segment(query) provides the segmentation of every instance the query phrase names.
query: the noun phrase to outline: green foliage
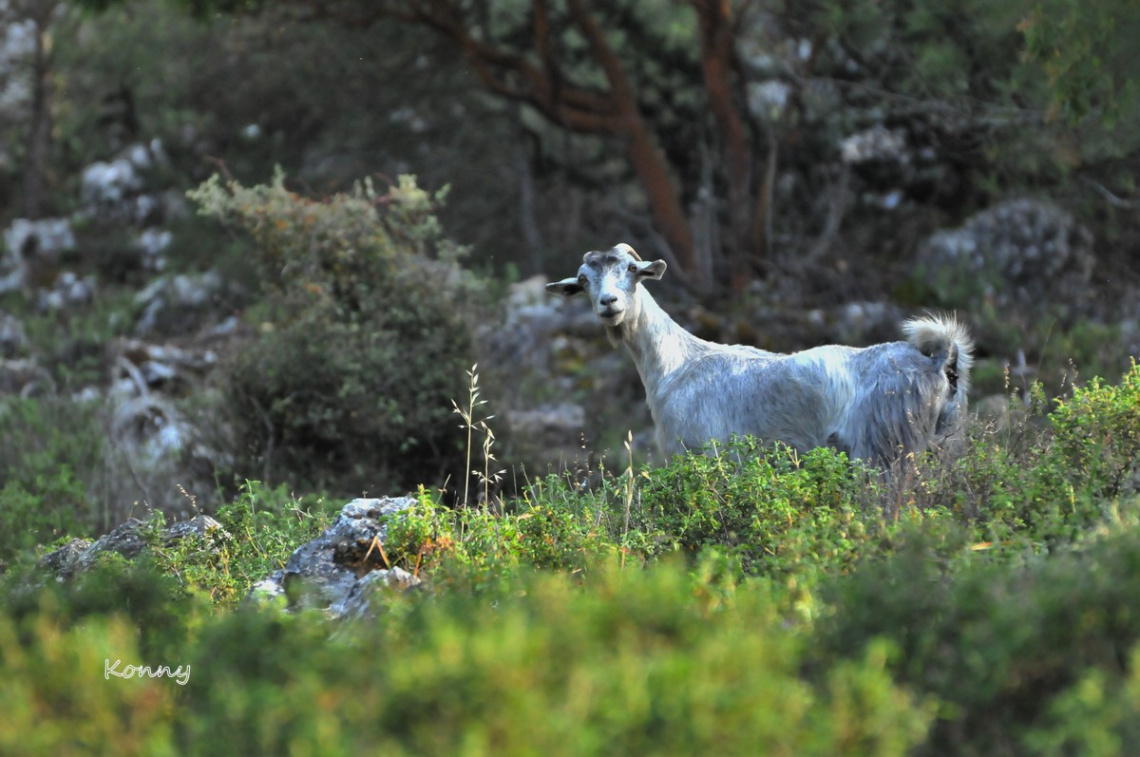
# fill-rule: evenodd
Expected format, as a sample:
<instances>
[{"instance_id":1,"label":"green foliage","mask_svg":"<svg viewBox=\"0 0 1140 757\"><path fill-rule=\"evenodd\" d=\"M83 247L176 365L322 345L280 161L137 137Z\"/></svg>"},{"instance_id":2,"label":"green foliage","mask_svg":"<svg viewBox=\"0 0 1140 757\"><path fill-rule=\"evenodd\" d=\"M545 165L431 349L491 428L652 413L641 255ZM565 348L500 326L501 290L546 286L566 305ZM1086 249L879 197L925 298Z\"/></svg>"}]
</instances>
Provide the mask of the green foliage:
<instances>
[{"instance_id":1,"label":"green foliage","mask_svg":"<svg viewBox=\"0 0 1140 757\"><path fill-rule=\"evenodd\" d=\"M172 545L152 544L148 556L160 573L176 576L182 586L206 594L218 606L232 608L246 597L255 583L285 565L295 549L315 538L331 523L330 513L324 508L323 499L313 496L298 499L289 494L284 484L273 490L257 481L246 481L236 502L219 508L216 516L228 538L218 534L185 537Z\"/></svg>"},{"instance_id":2,"label":"green foliage","mask_svg":"<svg viewBox=\"0 0 1140 757\"><path fill-rule=\"evenodd\" d=\"M1043 67L1052 83L1054 102L1073 124L1095 111L1111 130L1120 115L1134 116L1140 102L1135 66L1136 39L1140 29L1140 7L1129 0L1110 0L1106 2L1084 3L1073 0L1036 0L1021 27L1025 36L1027 55Z\"/></svg>"},{"instance_id":3,"label":"green foliage","mask_svg":"<svg viewBox=\"0 0 1140 757\"><path fill-rule=\"evenodd\" d=\"M915 492L926 507L941 508L972 528L977 539L1017 550L1045 551L1077 541L1088 529L1113 517L1116 509L1140 492L1136 461L1140 453L1140 369L1134 365L1117 386L1094 379L1087 387L1074 386L1072 398L1058 401L1050 414L1041 384L1030 386L1027 407L1021 400L1011 399L1006 427L996 428L974 423L965 453L950 466L931 459L920 466Z\"/></svg>"},{"instance_id":4,"label":"green foliage","mask_svg":"<svg viewBox=\"0 0 1140 757\"><path fill-rule=\"evenodd\" d=\"M321 616L233 608L251 585L329 522L322 508L254 482L218 517L233 538L167 547L152 537L152 556L132 564L112 555L76 583L36 587L33 574L9 575L0 594L0 664L9 675L0 690L17 729L60 722L77 710L93 720L85 747L146 742L151 753L321 753L684 754L772 754L1126 754L1136 734L1140 575L1140 499L1131 484L1140 420L1140 367L1115 386L1093 381L1046 417L1044 394L1036 387L1029 417L1008 428L978 430L957 463L920 459L886 483L828 449L801 456L742 440L674 460L661 470L603 472L594 487L558 475L533 483L518 500L448 509L421 488L417 508L390 520L382 560L426 577L430 591L382 595L377 620L350 623L332 634ZM75 692L92 673L58 663L96 655L148 664L191 665L189 682L151 681L147 700L165 703L112 732L139 689L114 680L100 702ZM50 727L35 745L43 754L58 743Z\"/></svg>"},{"instance_id":5,"label":"green foliage","mask_svg":"<svg viewBox=\"0 0 1140 757\"><path fill-rule=\"evenodd\" d=\"M260 310L262 336L231 356L223 371L237 438L239 477L257 477L354 494L435 481L458 460L458 439L450 413L451 400L461 395L461 380L472 350L467 310L475 285L453 265L463 250L444 237L432 212L444 194L428 195L406 177L384 195L376 195L369 182L323 201L311 201L287 190L280 172L269 185L246 188L234 182L224 185L216 176L190 195L204 213L247 231L255 241L255 259L267 296Z\"/></svg>"},{"instance_id":6,"label":"green foliage","mask_svg":"<svg viewBox=\"0 0 1140 757\"><path fill-rule=\"evenodd\" d=\"M1072 399L1061 401L1051 417L1059 450L1073 467L1073 473L1084 481L1084 491L1087 496L1101 500L1111 500L1122 495L1135 495L1140 489L1140 366L1135 361L1119 385L1108 385L1096 378L1087 387L1074 387Z\"/></svg>"},{"instance_id":7,"label":"green foliage","mask_svg":"<svg viewBox=\"0 0 1140 757\"><path fill-rule=\"evenodd\" d=\"M1140 737L1140 647L1134 647L1129 657L1126 676L1112 675L1094 667L1068 689L1052 700L1044 724L1030 731L1025 738L1026 745L1037 753L1050 756L1076 754L1104 757L1124 757Z\"/></svg>"},{"instance_id":8,"label":"green foliage","mask_svg":"<svg viewBox=\"0 0 1140 757\"><path fill-rule=\"evenodd\" d=\"M1005 81L1019 73L1015 26L1021 17L1018 3L993 4L978 0L952 0L948 2L823 3L817 12L823 12L817 22L833 25L838 41L852 50L865 56L865 62L882 72L890 72L892 91L923 99L937 97L952 103L969 96L991 99L1000 92Z\"/></svg>"},{"instance_id":9,"label":"green foliage","mask_svg":"<svg viewBox=\"0 0 1140 757\"><path fill-rule=\"evenodd\" d=\"M46 614L33 617L28 628L29 638L21 641L11 618L0 616L0 722L0 753L31 755L172 755L170 713L174 698L169 682L155 679L103 680L104 663L123 659L129 664L141 664L133 626L120 617L99 618L68 628Z\"/></svg>"},{"instance_id":10,"label":"green foliage","mask_svg":"<svg viewBox=\"0 0 1140 757\"><path fill-rule=\"evenodd\" d=\"M320 619L249 610L200 618L180 647L149 654L133 644L131 625L120 615L92 617L70 628L49 610L26 617L26 635L10 632L11 621L0 617L0 648L5 672L6 738L24 737L22 754L48 754L64 740L60 728L68 715L85 718L75 750L194 754L384 753L389 754L711 754L903 755L922 738L933 711L888 679L890 648L878 643L862 656L839 664L815 686L801 679L797 667L807 648L794 630L783 625L777 596L760 585L724 595L674 562L647 571L606 568L583 586L562 575L521 573L494 598L457 593L399 604L399 623L357 628L330 640ZM100 679L104 660L189 666L189 681ZM150 702L128 721L131 706Z\"/></svg>"},{"instance_id":11,"label":"green foliage","mask_svg":"<svg viewBox=\"0 0 1140 757\"><path fill-rule=\"evenodd\" d=\"M39 625L49 621L61 627L86 624L98 619L120 618L134 627L134 646L139 653L148 657L171 657L179 652L205 609L204 605L189 593L174 576L158 572L144 560L132 562L115 553L103 554L91 570L65 582L43 581L44 576L31 571L14 571L4 576L0 607L3 616L13 622L23 643L33 643Z\"/></svg>"},{"instance_id":12,"label":"green foliage","mask_svg":"<svg viewBox=\"0 0 1140 757\"><path fill-rule=\"evenodd\" d=\"M739 439L706 455L695 453L676 458L663 469L604 474L597 489L583 490L571 478L551 476L531 486L501 514L488 509L443 507L421 490L419 507L391 522L385 559L414 573L428 572L438 581L479 590L497 584L521 566L586 574L608 556L633 565L652 562L679 552L694 564L715 555L731 576L767 576L791 585L811 586L819 576L850 570L859 560L893 549L901 526L946 516L939 510L920 511L911 504L893 519L886 519L885 490L872 471L851 466L844 455L822 448L800 458L788 448L764 451L752 439ZM804 595L804 610L810 614L810 595Z\"/></svg>"},{"instance_id":13,"label":"green foliage","mask_svg":"<svg viewBox=\"0 0 1140 757\"><path fill-rule=\"evenodd\" d=\"M739 558L746 572L793 574L808 567L828 571L847 566L880 528L877 509L880 490L875 474L857 465L853 470L845 455L829 449L816 449L801 458L785 447L766 454L753 440L738 440L712 455L690 455L649 479L639 492L639 507L634 510L634 532L648 554L663 544L691 553L713 543Z\"/></svg>"},{"instance_id":14,"label":"green foliage","mask_svg":"<svg viewBox=\"0 0 1140 757\"><path fill-rule=\"evenodd\" d=\"M845 658L858 654L867 639L886 638L899 650L892 666L896 680L917 693L939 700L939 717L919 754L1020 754L1019 743L1059 743L1065 740L1116 739L1133 728L1107 708L1092 701L1083 713L1078 698L1100 683L1114 689L1125 686L1128 654L1140 640L1140 619L1134 609L1140 586L1140 542L1131 525L1097 544L1016 565L981 558L957 563L957 569L948 575L943 562L918 540L886 562L866 565L844 582L836 582L828 597L831 613L819 627L820 663L825 670L833 653Z\"/></svg>"},{"instance_id":15,"label":"green foliage","mask_svg":"<svg viewBox=\"0 0 1140 757\"><path fill-rule=\"evenodd\" d=\"M0 396L0 566L7 564L21 552L68 534L79 535L88 533L100 523L100 483L103 477L103 427L96 407L59 398L21 398Z\"/></svg>"}]
</instances>

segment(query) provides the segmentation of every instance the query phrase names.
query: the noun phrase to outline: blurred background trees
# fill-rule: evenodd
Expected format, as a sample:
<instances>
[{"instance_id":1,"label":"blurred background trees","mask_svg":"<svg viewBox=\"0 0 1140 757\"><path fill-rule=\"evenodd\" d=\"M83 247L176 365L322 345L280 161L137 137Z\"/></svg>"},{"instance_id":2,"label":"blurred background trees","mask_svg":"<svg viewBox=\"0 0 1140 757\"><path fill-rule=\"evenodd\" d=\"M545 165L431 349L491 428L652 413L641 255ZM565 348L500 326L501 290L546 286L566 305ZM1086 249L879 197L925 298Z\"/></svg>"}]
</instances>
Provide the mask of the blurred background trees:
<instances>
[{"instance_id":1,"label":"blurred background trees","mask_svg":"<svg viewBox=\"0 0 1140 757\"><path fill-rule=\"evenodd\" d=\"M7 10L43 29L66 24L66 43L51 52L52 63L33 55L33 91L8 154L8 195L18 194L26 216L66 182L69 168L108 150L132 131L160 137L190 182L214 169L203 155L221 159L238 178L263 180L275 162L319 193L366 174L416 173L424 186L455 186L445 220L457 238L474 245L476 262L537 273L549 260L624 238L677 264L695 291L741 290L756 278L814 268L821 279L838 271L858 289L863 254L907 256L920 235L1015 191L1075 195L1096 213L1104 197L1129 198L1136 151L1134 6L1123 0L1092 5L1060 0L913 2L662 0L651 2L400 0L297 0L276 3L224 0L84 0L71 7L45 0L23 0ZM54 146L47 157L44 128L54 120Z\"/></svg>"},{"instance_id":2,"label":"blurred background trees","mask_svg":"<svg viewBox=\"0 0 1140 757\"><path fill-rule=\"evenodd\" d=\"M1115 378L1140 349L1137 83L1140 13L1133 1L807 0L0 0L0 224L6 235L0 266L0 332L0 387L7 393L94 397L118 408L100 416L144 447L167 433L178 455L197 454L195 497L256 477L348 492L458 480L450 400L462 396L464 371L477 359L505 424L558 431L557 449L580 452L586 429L600 450L647 424L636 375L527 279L571 272L584 251L628 241L646 257L669 260L670 274L658 290L686 327L706 338L790 351L826 341L862 343L896 338L900 315L926 307L964 308L980 338L976 393L996 395L1043 375L1058 394L1079 370ZM151 501L183 473L114 470L100 475L140 494L111 493L97 510L105 521L133 495ZM185 195L217 174L229 208L205 218ZM405 174L425 200L422 220L396 223ZM355 255L453 266L427 276L421 263L356 271ZM438 248L462 249L463 298L451 297L457 257ZM366 178L376 189L365 201L354 187ZM198 374L166 376L174 363ZM345 222L342 236L316 230ZM533 460L560 459L543 446Z\"/></svg>"}]
</instances>

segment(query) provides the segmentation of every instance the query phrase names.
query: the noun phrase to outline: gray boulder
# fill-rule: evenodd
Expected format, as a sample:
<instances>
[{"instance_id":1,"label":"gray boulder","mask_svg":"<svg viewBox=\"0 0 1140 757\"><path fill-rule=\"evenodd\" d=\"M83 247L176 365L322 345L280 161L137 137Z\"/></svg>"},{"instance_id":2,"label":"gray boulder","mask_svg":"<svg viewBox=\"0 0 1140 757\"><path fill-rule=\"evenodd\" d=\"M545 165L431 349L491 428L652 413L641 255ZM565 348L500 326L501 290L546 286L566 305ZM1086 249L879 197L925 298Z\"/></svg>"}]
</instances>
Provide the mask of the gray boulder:
<instances>
[{"instance_id":1,"label":"gray boulder","mask_svg":"<svg viewBox=\"0 0 1140 757\"><path fill-rule=\"evenodd\" d=\"M12 359L24 353L28 347L28 341L23 323L16 317L4 312L0 311L0 359Z\"/></svg>"},{"instance_id":2,"label":"gray boulder","mask_svg":"<svg viewBox=\"0 0 1140 757\"><path fill-rule=\"evenodd\" d=\"M408 588L420 585L420 579L385 563L382 546L387 534L387 520L413 507L416 501L413 497L354 499L345 505L335 522L318 537L296 549L282 570L276 571L253 586L249 599L258 603L284 596L289 609L320 609L333 619L358 618L369 614L368 606L378 584Z\"/></svg>"},{"instance_id":3,"label":"gray boulder","mask_svg":"<svg viewBox=\"0 0 1140 757\"><path fill-rule=\"evenodd\" d=\"M145 531L149 527L146 522L131 518L94 542L86 539L74 539L58 549L41 557L37 566L52 573L60 580L65 580L91 569L102 554L116 553L128 559L133 559L144 553L152 537ZM168 548L190 536L203 536L212 544L232 538L213 517L200 515L189 520L175 523L164 529L157 542Z\"/></svg>"},{"instance_id":4,"label":"gray boulder","mask_svg":"<svg viewBox=\"0 0 1140 757\"><path fill-rule=\"evenodd\" d=\"M219 302L233 302L241 298L242 294L238 287L225 281L216 270L210 270L202 273L169 275L160 276L134 297L140 313L135 330L139 336L188 334L219 320Z\"/></svg>"},{"instance_id":5,"label":"gray boulder","mask_svg":"<svg viewBox=\"0 0 1140 757\"><path fill-rule=\"evenodd\" d=\"M32 250L37 254L57 258L62 252L76 248L76 240L70 222L64 218L49 218L34 220L19 218L14 220L4 234L4 240L11 255L28 255Z\"/></svg>"},{"instance_id":6,"label":"gray boulder","mask_svg":"<svg viewBox=\"0 0 1140 757\"><path fill-rule=\"evenodd\" d=\"M961 228L937 232L920 247L915 273L930 285L942 301L954 306L969 307L980 300L992 302L1000 311L1040 312L1044 307L1057 307L1072 313L1089 302L1092 294L1090 283L1095 260L1093 235L1067 211L1049 202L1031 199L1019 199L1000 204L970 218Z\"/></svg>"}]
</instances>

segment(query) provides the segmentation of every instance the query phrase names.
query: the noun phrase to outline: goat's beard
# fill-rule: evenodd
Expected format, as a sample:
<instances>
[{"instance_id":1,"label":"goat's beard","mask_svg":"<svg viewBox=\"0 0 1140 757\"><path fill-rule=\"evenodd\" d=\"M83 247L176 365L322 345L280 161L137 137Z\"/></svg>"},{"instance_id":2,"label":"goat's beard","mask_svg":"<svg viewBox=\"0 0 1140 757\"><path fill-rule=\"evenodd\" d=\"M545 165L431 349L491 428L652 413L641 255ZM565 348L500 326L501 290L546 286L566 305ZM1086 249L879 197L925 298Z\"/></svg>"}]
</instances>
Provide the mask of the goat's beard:
<instances>
[{"instance_id":1,"label":"goat's beard","mask_svg":"<svg viewBox=\"0 0 1140 757\"><path fill-rule=\"evenodd\" d=\"M626 334L632 329L639 318L641 310L640 304L635 297L620 312L617 319L613 323L602 321L609 342L616 347L626 341Z\"/></svg>"}]
</instances>

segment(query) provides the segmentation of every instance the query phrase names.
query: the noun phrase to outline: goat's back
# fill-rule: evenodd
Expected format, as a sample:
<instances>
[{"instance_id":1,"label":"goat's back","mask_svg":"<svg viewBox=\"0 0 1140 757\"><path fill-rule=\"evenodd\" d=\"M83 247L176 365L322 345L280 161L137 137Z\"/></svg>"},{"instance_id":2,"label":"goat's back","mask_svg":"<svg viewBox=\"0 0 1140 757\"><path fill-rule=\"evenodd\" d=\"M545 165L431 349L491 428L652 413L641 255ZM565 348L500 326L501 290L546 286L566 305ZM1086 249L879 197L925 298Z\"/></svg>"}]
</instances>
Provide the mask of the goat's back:
<instances>
[{"instance_id":1,"label":"goat's back","mask_svg":"<svg viewBox=\"0 0 1140 757\"><path fill-rule=\"evenodd\" d=\"M910 342L895 342L863 348L829 345L790 354L769 353L755 348L718 345L697 356L667 378L649 400L662 448L667 454L701 446L711 439L726 440L734 434L747 434L771 442L778 441L803 451L820 446L834 446L855 457L886 465L905 454L947 444L960 433L965 414L971 346L964 334L950 329L924 328L921 348Z\"/></svg>"}]
</instances>

